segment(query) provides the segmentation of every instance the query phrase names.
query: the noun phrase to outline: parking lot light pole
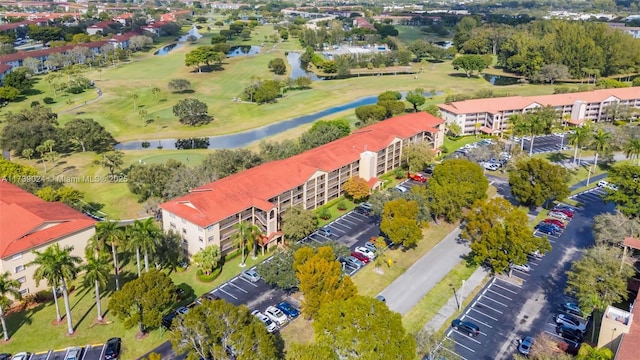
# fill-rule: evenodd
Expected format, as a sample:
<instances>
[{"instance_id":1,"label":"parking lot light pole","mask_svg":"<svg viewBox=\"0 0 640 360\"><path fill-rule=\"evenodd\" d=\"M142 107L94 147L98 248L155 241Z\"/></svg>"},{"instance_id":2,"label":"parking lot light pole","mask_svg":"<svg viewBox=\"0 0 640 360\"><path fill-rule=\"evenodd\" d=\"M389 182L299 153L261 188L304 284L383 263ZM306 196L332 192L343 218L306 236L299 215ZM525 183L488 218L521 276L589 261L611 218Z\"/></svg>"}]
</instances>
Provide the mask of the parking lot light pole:
<instances>
[{"instance_id":1,"label":"parking lot light pole","mask_svg":"<svg viewBox=\"0 0 640 360\"><path fill-rule=\"evenodd\" d=\"M464 290L465 280L462 280L462 284L460 290L460 300L458 304L459 305L458 309L460 312L462 305L462 304L464 297Z\"/></svg>"},{"instance_id":2,"label":"parking lot light pole","mask_svg":"<svg viewBox=\"0 0 640 360\"><path fill-rule=\"evenodd\" d=\"M461 304L458 298L457 293L453 284L449 284L449 285L452 289L456 302L458 309L459 311L461 307Z\"/></svg>"}]
</instances>

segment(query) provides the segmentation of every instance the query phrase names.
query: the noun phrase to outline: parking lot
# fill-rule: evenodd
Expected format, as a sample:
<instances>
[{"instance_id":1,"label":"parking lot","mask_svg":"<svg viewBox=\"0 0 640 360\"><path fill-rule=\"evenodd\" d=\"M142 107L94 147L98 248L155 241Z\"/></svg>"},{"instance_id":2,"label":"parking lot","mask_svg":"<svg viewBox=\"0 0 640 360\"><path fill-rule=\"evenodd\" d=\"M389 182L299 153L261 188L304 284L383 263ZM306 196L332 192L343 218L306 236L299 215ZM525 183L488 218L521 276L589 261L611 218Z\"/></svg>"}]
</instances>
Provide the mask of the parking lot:
<instances>
[{"instance_id":1,"label":"parking lot","mask_svg":"<svg viewBox=\"0 0 640 360\"><path fill-rule=\"evenodd\" d=\"M88 345L84 346L82 351L81 356L78 360L101 360L105 346L104 344L96 344L94 345ZM54 350L32 353L28 360L64 360L68 349L57 349L59 350Z\"/></svg>"},{"instance_id":2,"label":"parking lot","mask_svg":"<svg viewBox=\"0 0 640 360\"><path fill-rule=\"evenodd\" d=\"M564 150L568 149L567 139L565 134L557 134L553 135L536 136L533 140L533 149L532 153L535 154L553 152L562 151L561 146L567 146ZM529 153L531 143L529 139L525 138L523 144L523 150L525 153ZM515 142L517 142L518 146L523 143L519 140Z\"/></svg>"}]
</instances>

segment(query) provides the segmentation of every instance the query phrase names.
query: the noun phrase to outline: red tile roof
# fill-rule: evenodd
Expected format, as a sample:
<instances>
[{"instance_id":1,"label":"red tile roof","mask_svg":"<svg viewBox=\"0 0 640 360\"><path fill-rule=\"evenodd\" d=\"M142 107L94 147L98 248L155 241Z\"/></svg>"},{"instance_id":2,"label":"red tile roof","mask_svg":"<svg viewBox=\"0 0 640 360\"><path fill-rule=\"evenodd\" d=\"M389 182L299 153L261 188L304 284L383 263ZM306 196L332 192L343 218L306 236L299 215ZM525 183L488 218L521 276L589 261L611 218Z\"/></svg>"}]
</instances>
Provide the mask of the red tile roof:
<instances>
[{"instance_id":1,"label":"red tile roof","mask_svg":"<svg viewBox=\"0 0 640 360\"><path fill-rule=\"evenodd\" d=\"M93 227L96 221L76 210L64 204L55 202L47 202L8 182L0 182L0 258L5 258L26 251L68 235Z\"/></svg>"},{"instance_id":2,"label":"red tile roof","mask_svg":"<svg viewBox=\"0 0 640 360\"><path fill-rule=\"evenodd\" d=\"M632 318L628 333L623 335L622 339L615 357L616 360L635 360L640 359L640 342L640 293L638 293L637 297L636 297L632 313Z\"/></svg>"},{"instance_id":3,"label":"red tile roof","mask_svg":"<svg viewBox=\"0 0 640 360\"><path fill-rule=\"evenodd\" d=\"M252 207L268 210L275 206L267 200L280 194L303 184L317 171L330 172L358 160L362 152L367 150L376 152L385 148L396 138L407 138L424 131L434 133L438 131L435 127L444 121L427 113L421 112L395 117L355 131L351 135L313 149L287 159L269 162L213 182L200 186L188 194L171 200L159 206L165 210L202 227L217 223L227 217Z\"/></svg>"},{"instance_id":4,"label":"red tile roof","mask_svg":"<svg viewBox=\"0 0 640 360\"><path fill-rule=\"evenodd\" d=\"M38 58L49 55L53 53L63 53L71 50L77 47L98 48L104 46L110 42L103 40L102 41L98 41L86 43L80 43L68 45L57 47L47 48L39 50L27 51L21 51L11 54L4 55L0 56L0 63L4 64L21 60L25 59L29 57Z\"/></svg>"},{"instance_id":5,"label":"red tile roof","mask_svg":"<svg viewBox=\"0 0 640 360\"><path fill-rule=\"evenodd\" d=\"M640 250L640 239L636 238L628 237L626 237L623 242L623 245L629 247L634 248L632 249Z\"/></svg>"},{"instance_id":6,"label":"red tile roof","mask_svg":"<svg viewBox=\"0 0 640 360\"><path fill-rule=\"evenodd\" d=\"M535 96L527 96L529 97L517 96L467 100L438 105L441 109L455 114L478 113L486 112L491 113L496 113L509 110L520 110L535 104L542 106L550 105L552 106L571 105L577 101L584 101L588 103L595 103L602 102L611 97L613 97L623 100L640 99L640 87L626 87L628 88L602 89L584 92Z\"/></svg>"}]
</instances>

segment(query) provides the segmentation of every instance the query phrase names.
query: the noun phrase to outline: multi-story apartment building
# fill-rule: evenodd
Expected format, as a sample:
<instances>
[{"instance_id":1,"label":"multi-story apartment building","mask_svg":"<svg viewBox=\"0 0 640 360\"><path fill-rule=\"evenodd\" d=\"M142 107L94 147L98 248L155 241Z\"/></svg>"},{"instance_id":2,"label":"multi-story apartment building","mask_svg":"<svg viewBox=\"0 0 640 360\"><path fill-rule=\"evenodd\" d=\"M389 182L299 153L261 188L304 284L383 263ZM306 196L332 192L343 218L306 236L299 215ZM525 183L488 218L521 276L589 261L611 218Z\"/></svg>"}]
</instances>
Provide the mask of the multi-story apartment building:
<instances>
[{"instance_id":1,"label":"multi-story apartment building","mask_svg":"<svg viewBox=\"0 0 640 360\"><path fill-rule=\"evenodd\" d=\"M95 233L95 220L64 204L55 202L47 202L24 190L6 181L0 181L0 273L9 272L10 276L21 284L20 293L25 294L48 288L45 280L37 286L33 277L36 266L26 266L36 258L32 250L42 251L57 242L61 247L68 246L73 246L73 255L84 258L84 252L88 241Z\"/></svg>"},{"instance_id":2,"label":"multi-story apartment building","mask_svg":"<svg viewBox=\"0 0 640 360\"><path fill-rule=\"evenodd\" d=\"M307 210L312 210L340 196L343 191L342 185L351 177L358 176L368 181L372 188L380 187L379 176L400 166L403 147L412 143L426 143L435 150L442 145L444 134L443 121L427 113L421 112L395 117L355 131L348 136L284 160L270 162L195 188L188 194L161 204L163 227L165 231L173 230L182 236L184 253L190 256L209 245L218 245L224 254L233 250L232 236L237 230L235 225L242 221L256 225L264 235L262 246L268 246L281 240L281 216L287 209L298 205Z\"/></svg>"},{"instance_id":3,"label":"multi-story apartment building","mask_svg":"<svg viewBox=\"0 0 640 360\"><path fill-rule=\"evenodd\" d=\"M507 129L510 125L508 120L511 115L520 114L545 106L552 106L556 109L559 119L566 119L571 125L579 125L588 120L596 122L602 121L607 117L606 112L607 106L614 104L626 105L633 108L640 109L640 87L626 87L628 88L603 89L584 92L535 96L518 96L467 100L438 105L443 119L448 123L457 123L462 130L462 135L474 134L479 131L489 134L499 134Z\"/></svg>"}]
</instances>

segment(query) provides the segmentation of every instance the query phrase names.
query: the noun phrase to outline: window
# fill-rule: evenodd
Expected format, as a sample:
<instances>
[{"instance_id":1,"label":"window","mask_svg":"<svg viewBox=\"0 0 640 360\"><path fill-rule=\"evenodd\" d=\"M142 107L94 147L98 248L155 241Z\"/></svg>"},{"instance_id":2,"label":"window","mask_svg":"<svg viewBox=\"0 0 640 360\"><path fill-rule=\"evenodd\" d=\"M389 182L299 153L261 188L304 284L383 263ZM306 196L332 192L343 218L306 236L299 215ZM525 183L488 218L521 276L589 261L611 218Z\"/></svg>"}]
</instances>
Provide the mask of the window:
<instances>
[{"instance_id":1,"label":"window","mask_svg":"<svg viewBox=\"0 0 640 360\"><path fill-rule=\"evenodd\" d=\"M24 276L17 279L17 281L21 284L25 283L26 281L26 277Z\"/></svg>"},{"instance_id":2,"label":"window","mask_svg":"<svg viewBox=\"0 0 640 360\"><path fill-rule=\"evenodd\" d=\"M214 226L212 225L208 226L207 229L208 231L212 231Z\"/></svg>"},{"instance_id":3,"label":"window","mask_svg":"<svg viewBox=\"0 0 640 360\"><path fill-rule=\"evenodd\" d=\"M25 268L24 265L19 265L15 267L15 273L18 273L24 271Z\"/></svg>"},{"instance_id":4,"label":"window","mask_svg":"<svg viewBox=\"0 0 640 360\"><path fill-rule=\"evenodd\" d=\"M169 213L170 217L171 218L175 218L175 214L171 213Z\"/></svg>"},{"instance_id":5,"label":"window","mask_svg":"<svg viewBox=\"0 0 640 360\"><path fill-rule=\"evenodd\" d=\"M184 228L182 228L182 233L186 235L187 234L187 230Z\"/></svg>"},{"instance_id":6,"label":"window","mask_svg":"<svg viewBox=\"0 0 640 360\"><path fill-rule=\"evenodd\" d=\"M209 238L208 236L208 242L212 242L214 240L214 236L210 236Z\"/></svg>"},{"instance_id":7,"label":"window","mask_svg":"<svg viewBox=\"0 0 640 360\"><path fill-rule=\"evenodd\" d=\"M204 242L204 241L203 237L199 237L198 240L199 238L199 242Z\"/></svg>"},{"instance_id":8,"label":"window","mask_svg":"<svg viewBox=\"0 0 640 360\"><path fill-rule=\"evenodd\" d=\"M21 258L22 258L22 254L20 253L21 254L17 254L13 255L12 260L17 260Z\"/></svg>"},{"instance_id":9,"label":"window","mask_svg":"<svg viewBox=\"0 0 640 360\"><path fill-rule=\"evenodd\" d=\"M172 229L176 229L176 224L172 222L170 222L170 226Z\"/></svg>"},{"instance_id":10,"label":"window","mask_svg":"<svg viewBox=\"0 0 640 360\"><path fill-rule=\"evenodd\" d=\"M23 294L23 296L29 293L29 289L23 289L19 291L22 296Z\"/></svg>"}]
</instances>

